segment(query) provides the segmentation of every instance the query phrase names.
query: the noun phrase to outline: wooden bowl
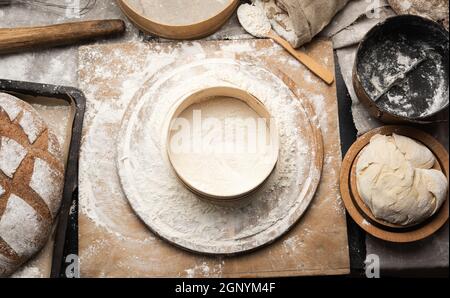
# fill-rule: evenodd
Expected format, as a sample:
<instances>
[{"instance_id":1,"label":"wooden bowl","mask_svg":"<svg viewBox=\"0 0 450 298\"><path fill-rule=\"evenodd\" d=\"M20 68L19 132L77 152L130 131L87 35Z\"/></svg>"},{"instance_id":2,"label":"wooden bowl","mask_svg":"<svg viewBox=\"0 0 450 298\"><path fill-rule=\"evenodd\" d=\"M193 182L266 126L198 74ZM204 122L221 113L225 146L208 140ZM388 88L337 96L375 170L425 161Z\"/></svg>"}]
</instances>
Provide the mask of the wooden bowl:
<instances>
[{"instance_id":1,"label":"wooden bowl","mask_svg":"<svg viewBox=\"0 0 450 298\"><path fill-rule=\"evenodd\" d=\"M398 134L412 138L428 147L433 153L437 159L437 163L434 168L442 171L449 179L449 161L448 154L444 147L433 137L422 131L414 128L403 126L385 126L373 130L359 138L352 146L345 157L342 165L340 181L341 194L346 208L349 214L360 227L368 233L380 239L391 242L404 243L417 241L428 237L440 229L447 221L449 217L449 202L448 198L439 211L426 221L415 225L407 226L403 226L392 224L382 220L376 219L370 210L365 204L359 194L356 183L356 166L358 158L364 148L369 144L372 137L377 134L387 135Z\"/></svg>"},{"instance_id":2,"label":"wooden bowl","mask_svg":"<svg viewBox=\"0 0 450 298\"><path fill-rule=\"evenodd\" d=\"M262 102L246 91L231 87L214 87L197 91L180 99L169 114L167 139L167 154L172 167L181 181L189 190L212 203L229 206L245 203L249 195L261 187L273 172L278 161L279 153L279 137L277 128L269 112ZM190 166L185 163L186 158L193 161L195 166L200 164L196 162L201 159L201 154L205 154L204 151L198 152L189 151L188 153L175 151L172 140L180 131L174 127L179 127L174 120L179 119L181 114L193 105L210 100L214 100L215 97L225 97L240 101L244 103L254 111L258 116L266 121L268 135L270 139L267 157L267 161L262 172L257 174L247 172L247 176L241 178L247 177L251 178L257 176L258 178L235 189L227 189L219 184L218 190L214 190L209 186L218 179L215 175L211 175L206 178L207 182L200 183L198 179L195 178ZM224 158L230 154L221 152L217 155L213 154L213 164L224 164ZM231 167L230 165L230 175L235 173ZM197 171L201 171L205 165L202 165ZM190 126L190 133L192 133L192 127ZM236 152L232 152L232 154L241 154ZM206 171L211 172L210 167ZM195 122L194 118L190 121ZM178 158L183 155L182 159ZM188 150L192 150L191 146ZM248 153L252 155L256 153ZM202 179L206 179L203 175Z\"/></svg>"},{"instance_id":3,"label":"wooden bowl","mask_svg":"<svg viewBox=\"0 0 450 298\"><path fill-rule=\"evenodd\" d=\"M240 2L237 0L229 0L228 5L211 17L199 20L195 23L179 25L161 22L146 16L142 10L140 10L132 4L130 0L117 0L119 6L127 17L138 27L145 32L150 34L159 36L164 38L181 40L184 39L195 39L205 37L212 34L225 24L232 15Z\"/></svg>"}]
</instances>

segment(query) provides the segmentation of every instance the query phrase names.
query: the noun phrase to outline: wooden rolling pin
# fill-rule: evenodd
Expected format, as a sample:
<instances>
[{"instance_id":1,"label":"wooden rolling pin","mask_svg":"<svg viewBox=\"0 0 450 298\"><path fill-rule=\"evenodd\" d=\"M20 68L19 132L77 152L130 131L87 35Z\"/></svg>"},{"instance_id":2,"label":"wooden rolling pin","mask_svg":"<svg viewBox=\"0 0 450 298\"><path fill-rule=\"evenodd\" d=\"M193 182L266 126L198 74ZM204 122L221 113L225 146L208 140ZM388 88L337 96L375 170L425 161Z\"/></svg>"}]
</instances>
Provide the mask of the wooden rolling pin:
<instances>
[{"instance_id":1,"label":"wooden rolling pin","mask_svg":"<svg viewBox=\"0 0 450 298\"><path fill-rule=\"evenodd\" d=\"M37 48L45 48L73 44L87 40L121 34L125 31L125 23L121 20L100 20L96 21L87 21L83 22L67 23L56 25L37 27L16 28L4 29L0 29L0 54L6 54L15 53L21 51L34 50Z\"/></svg>"}]
</instances>

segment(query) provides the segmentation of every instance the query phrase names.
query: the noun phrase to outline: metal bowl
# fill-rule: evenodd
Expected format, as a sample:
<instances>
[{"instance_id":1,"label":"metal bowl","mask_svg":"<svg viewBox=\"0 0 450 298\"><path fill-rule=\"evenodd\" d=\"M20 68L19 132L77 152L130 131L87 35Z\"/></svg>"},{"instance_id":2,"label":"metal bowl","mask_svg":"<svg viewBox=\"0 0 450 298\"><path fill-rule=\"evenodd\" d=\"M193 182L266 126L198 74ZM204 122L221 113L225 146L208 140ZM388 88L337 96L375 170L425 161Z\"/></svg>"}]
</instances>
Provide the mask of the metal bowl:
<instances>
[{"instance_id":1,"label":"metal bowl","mask_svg":"<svg viewBox=\"0 0 450 298\"><path fill-rule=\"evenodd\" d=\"M359 45L353 71L353 82L355 91L359 99L366 107L372 116L386 123L432 123L446 118L449 103L448 96L448 68L449 34L442 26L435 22L418 16L406 15L389 18L370 30Z\"/></svg>"}]
</instances>

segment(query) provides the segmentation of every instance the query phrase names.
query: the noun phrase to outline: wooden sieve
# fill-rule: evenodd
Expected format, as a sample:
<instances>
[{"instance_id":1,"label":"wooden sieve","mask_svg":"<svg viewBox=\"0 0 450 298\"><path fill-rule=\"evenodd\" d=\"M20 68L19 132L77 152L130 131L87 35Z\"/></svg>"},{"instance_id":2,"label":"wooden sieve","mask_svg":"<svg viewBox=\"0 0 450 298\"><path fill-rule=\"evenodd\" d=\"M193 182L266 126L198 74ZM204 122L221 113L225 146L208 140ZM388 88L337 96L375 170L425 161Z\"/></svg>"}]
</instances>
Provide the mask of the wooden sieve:
<instances>
[{"instance_id":1,"label":"wooden sieve","mask_svg":"<svg viewBox=\"0 0 450 298\"><path fill-rule=\"evenodd\" d=\"M177 105L173 108L169 118L167 138L167 152L171 165L180 180L189 190L210 202L222 205L233 205L245 203L247 196L261 187L273 172L277 163L279 155L279 135L275 123L265 105L255 97L246 91L230 87L214 87L198 91L188 95L179 100ZM184 111L193 105L199 103L209 100L213 100L219 97L225 97L241 101L249 107L267 123L270 139L268 143L270 147L269 154L264 156L267 167L267 171L259 173L253 173L252 177L258 176L253 182L238 188L240 191L236 192L226 190L225 192L213 191L210 188L202 186L194 177L182 168L183 166L175 156L178 155L171 143L174 129L174 120L178 118ZM216 178L213 174L208 179L208 183L213 184ZM220 154L216 157L222 162L221 158L227 154ZM230 167L230 176L235 169ZM197 158L198 154L191 154ZM222 186L219 181L219 187Z\"/></svg>"}]
</instances>

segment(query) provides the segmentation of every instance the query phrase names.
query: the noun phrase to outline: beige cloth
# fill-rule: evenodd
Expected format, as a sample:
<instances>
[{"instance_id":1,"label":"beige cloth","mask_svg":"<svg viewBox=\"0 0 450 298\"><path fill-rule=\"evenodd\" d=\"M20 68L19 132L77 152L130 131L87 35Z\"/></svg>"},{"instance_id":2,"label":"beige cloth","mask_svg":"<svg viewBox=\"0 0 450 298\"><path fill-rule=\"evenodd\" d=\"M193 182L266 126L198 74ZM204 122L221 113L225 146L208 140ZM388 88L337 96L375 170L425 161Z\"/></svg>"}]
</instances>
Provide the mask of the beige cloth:
<instances>
[{"instance_id":1,"label":"beige cloth","mask_svg":"<svg viewBox=\"0 0 450 298\"><path fill-rule=\"evenodd\" d=\"M449 31L449 0L388 0L389 3L394 11L399 14L411 14L418 15L429 18L435 21L441 23Z\"/></svg>"},{"instance_id":2,"label":"beige cloth","mask_svg":"<svg viewBox=\"0 0 450 298\"><path fill-rule=\"evenodd\" d=\"M295 47L299 47L309 42L321 31L328 25L337 12L341 10L350 0L256 0L256 5L261 6L265 9L267 15L271 21L273 27L276 32L291 43Z\"/></svg>"}]
</instances>

